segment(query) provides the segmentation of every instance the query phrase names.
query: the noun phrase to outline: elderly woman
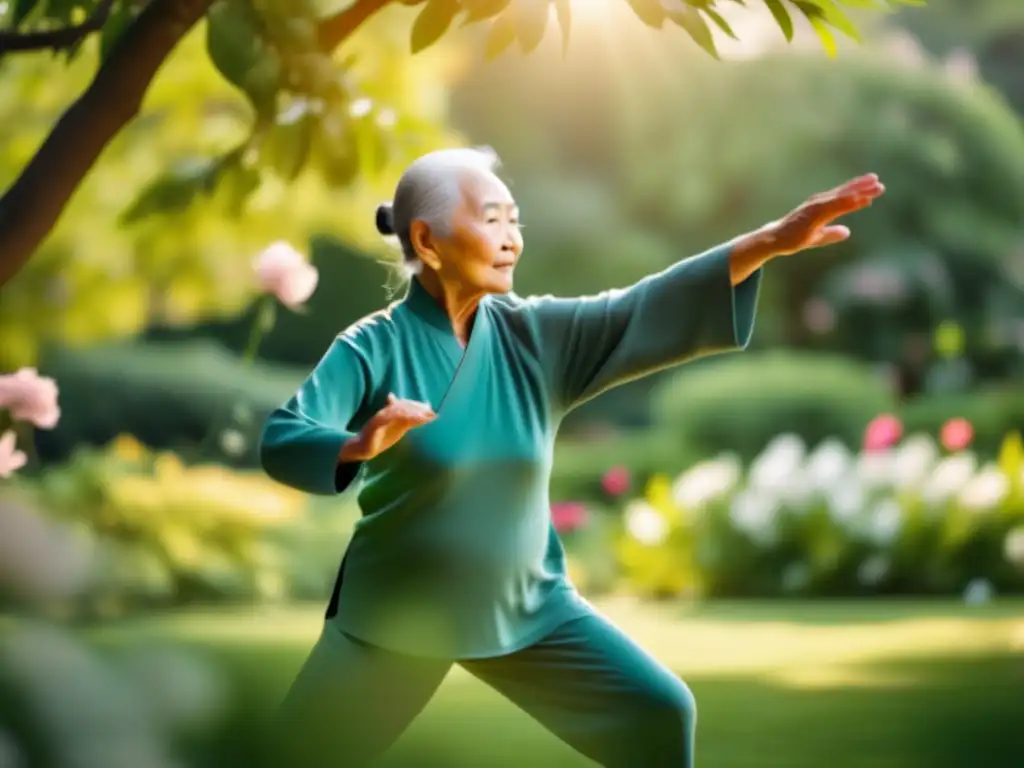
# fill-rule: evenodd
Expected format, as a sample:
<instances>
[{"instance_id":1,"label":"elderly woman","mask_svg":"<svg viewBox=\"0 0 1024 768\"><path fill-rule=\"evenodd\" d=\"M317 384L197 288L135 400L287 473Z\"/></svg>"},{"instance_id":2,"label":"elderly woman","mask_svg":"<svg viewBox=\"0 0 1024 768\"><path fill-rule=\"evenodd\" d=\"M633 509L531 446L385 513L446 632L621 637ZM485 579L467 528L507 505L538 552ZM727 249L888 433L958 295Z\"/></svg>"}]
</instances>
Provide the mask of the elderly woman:
<instances>
[{"instance_id":1,"label":"elderly woman","mask_svg":"<svg viewBox=\"0 0 1024 768\"><path fill-rule=\"evenodd\" d=\"M339 570L321 636L283 704L281 731L286 765L361 766L387 750L428 702L455 663L515 703L561 740L600 765L628 768L693 767L696 711L688 686L582 599L567 577L564 552L551 524L548 490L553 444L561 419L573 408L618 384L702 355L746 347L751 334L762 265L773 258L844 240L850 232L832 221L869 205L884 189L872 174L812 198L778 221L623 288L584 298L520 297L510 292L523 245L518 209L508 187L495 175L496 157L487 150L445 150L421 157L402 175L392 204L377 209L377 229L398 239L412 278L405 298L342 331L295 396L270 416L262 436L262 465L278 481L312 494L340 494L362 473L361 516Z\"/></svg>"}]
</instances>

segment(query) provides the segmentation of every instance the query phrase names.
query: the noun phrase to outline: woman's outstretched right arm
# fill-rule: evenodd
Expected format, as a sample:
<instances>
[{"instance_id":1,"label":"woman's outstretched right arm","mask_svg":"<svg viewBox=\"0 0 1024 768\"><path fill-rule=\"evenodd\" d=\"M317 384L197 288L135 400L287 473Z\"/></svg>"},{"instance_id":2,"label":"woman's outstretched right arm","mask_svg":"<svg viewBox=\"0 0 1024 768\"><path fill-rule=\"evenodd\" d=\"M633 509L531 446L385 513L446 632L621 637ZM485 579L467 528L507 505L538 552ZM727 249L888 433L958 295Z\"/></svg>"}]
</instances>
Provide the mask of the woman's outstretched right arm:
<instances>
[{"instance_id":1,"label":"woman's outstretched right arm","mask_svg":"<svg viewBox=\"0 0 1024 768\"><path fill-rule=\"evenodd\" d=\"M260 444L261 464L269 476L281 483L311 494L332 495L343 492L356 477L361 465L358 461L343 461L342 449L358 435L352 424L363 414L372 391L373 367L368 353L347 334L337 338L299 389L286 403L271 413L263 428Z\"/></svg>"}]
</instances>

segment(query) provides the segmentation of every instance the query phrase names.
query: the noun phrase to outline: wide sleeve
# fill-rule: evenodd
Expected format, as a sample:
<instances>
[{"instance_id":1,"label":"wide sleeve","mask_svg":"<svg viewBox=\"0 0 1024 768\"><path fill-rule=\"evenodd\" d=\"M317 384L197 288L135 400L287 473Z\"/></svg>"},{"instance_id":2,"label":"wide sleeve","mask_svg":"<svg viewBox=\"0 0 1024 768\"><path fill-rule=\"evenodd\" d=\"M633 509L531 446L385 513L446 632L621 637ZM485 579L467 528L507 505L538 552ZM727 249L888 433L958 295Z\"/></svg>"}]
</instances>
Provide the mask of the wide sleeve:
<instances>
[{"instance_id":1,"label":"wide sleeve","mask_svg":"<svg viewBox=\"0 0 1024 768\"><path fill-rule=\"evenodd\" d=\"M350 427L371 390L372 372L366 355L349 338L338 337L293 397L270 414L262 430L260 452L262 466L270 477L286 485L311 494L332 495L344 491L356 477L361 465L357 463L339 463L339 454L344 443L356 434Z\"/></svg>"},{"instance_id":2,"label":"wide sleeve","mask_svg":"<svg viewBox=\"0 0 1024 768\"><path fill-rule=\"evenodd\" d=\"M539 337L540 354L549 377L554 407L566 411L614 386L703 355L745 348L752 334L761 277L761 270L733 288L728 264L732 246L727 244L677 263L662 272L647 277L629 287L580 298L537 297L527 302Z\"/></svg>"}]
</instances>

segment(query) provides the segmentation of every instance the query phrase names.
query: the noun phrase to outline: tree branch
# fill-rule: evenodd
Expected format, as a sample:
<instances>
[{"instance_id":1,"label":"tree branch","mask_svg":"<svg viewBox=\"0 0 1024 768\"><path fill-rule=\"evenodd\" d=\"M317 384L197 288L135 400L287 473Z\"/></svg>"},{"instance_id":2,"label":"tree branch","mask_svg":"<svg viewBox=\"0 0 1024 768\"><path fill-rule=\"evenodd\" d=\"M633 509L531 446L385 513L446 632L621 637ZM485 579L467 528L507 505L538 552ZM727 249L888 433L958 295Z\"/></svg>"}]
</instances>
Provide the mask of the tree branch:
<instances>
[{"instance_id":1,"label":"tree branch","mask_svg":"<svg viewBox=\"0 0 1024 768\"><path fill-rule=\"evenodd\" d=\"M139 112L144 95L161 64L182 38L203 16L214 0L152 0L127 29L84 93L67 109L30 162L0 200L0 287L10 280L27 262L55 225L71 197L107 145ZM325 49L332 50L351 35L370 17L394 0L356 0L349 8L323 21L320 26L320 42Z\"/></svg>"},{"instance_id":2,"label":"tree branch","mask_svg":"<svg viewBox=\"0 0 1024 768\"><path fill-rule=\"evenodd\" d=\"M58 51L74 46L90 34L103 28L110 14L114 0L102 0L87 19L79 24L67 26L59 29L23 33L0 31L0 57L11 52L20 52L47 49Z\"/></svg>"},{"instance_id":3,"label":"tree branch","mask_svg":"<svg viewBox=\"0 0 1024 768\"><path fill-rule=\"evenodd\" d=\"M26 263L57 222L69 200L111 139L138 114L144 95L161 64L186 33L204 14L213 0L153 0L140 13L114 47L86 90L63 114L32 159L0 200L0 287L10 280Z\"/></svg>"},{"instance_id":4,"label":"tree branch","mask_svg":"<svg viewBox=\"0 0 1024 768\"><path fill-rule=\"evenodd\" d=\"M321 47L328 51L332 51L352 34L369 18L384 7L390 4L394 0L355 0L351 6L336 14L321 21L319 27L319 35Z\"/></svg>"}]
</instances>

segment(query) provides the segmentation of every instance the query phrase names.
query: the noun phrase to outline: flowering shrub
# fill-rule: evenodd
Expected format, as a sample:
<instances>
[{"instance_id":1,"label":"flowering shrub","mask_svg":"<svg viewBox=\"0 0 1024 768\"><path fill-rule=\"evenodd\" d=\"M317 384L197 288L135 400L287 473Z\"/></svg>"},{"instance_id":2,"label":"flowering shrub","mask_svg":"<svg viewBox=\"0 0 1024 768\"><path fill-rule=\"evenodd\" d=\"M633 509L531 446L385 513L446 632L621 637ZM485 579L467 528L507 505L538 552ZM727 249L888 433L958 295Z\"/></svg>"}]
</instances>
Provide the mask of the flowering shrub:
<instances>
[{"instance_id":1,"label":"flowering shrub","mask_svg":"<svg viewBox=\"0 0 1024 768\"><path fill-rule=\"evenodd\" d=\"M174 453L152 453L129 437L121 437L104 451L80 450L69 463L42 473L37 480L13 486L21 497L72 532L92 563L89 585L77 598L79 604L101 613L124 610L134 605L202 600L272 599L291 595L291 548L286 534L306 517L307 497L275 483L260 473L241 473L219 466L185 466ZM44 551L37 554L45 562L54 562Z\"/></svg>"},{"instance_id":2,"label":"flowering shrub","mask_svg":"<svg viewBox=\"0 0 1024 768\"><path fill-rule=\"evenodd\" d=\"M7 479L27 465L29 456L18 444L30 441L33 428L54 429L60 418L60 408L58 404L58 387L53 379L39 376L34 368L24 368L12 374L0 375L0 479Z\"/></svg>"},{"instance_id":3,"label":"flowering shrub","mask_svg":"<svg viewBox=\"0 0 1024 768\"><path fill-rule=\"evenodd\" d=\"M696 465L672 480L663 476L651 480L642 496L629 499L622 508L618 555L623 577L631 588L648 595L752 596L789 594L964 593L968 600L981 600L993 590L1024 590L1024 451L1019 434L1007 436L997 462L982 464L966 449L970 431L954 421L943 432L946 453L929 436L913 435L900 442L900 426L888 419L868 428L865 451L856 456L837 441L825 441L812 451L796 436L778 437L746 467L729 454Z\"/></svg>"}]
</instances>

